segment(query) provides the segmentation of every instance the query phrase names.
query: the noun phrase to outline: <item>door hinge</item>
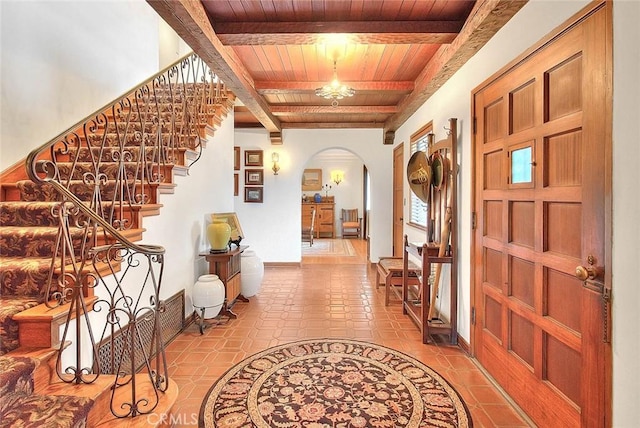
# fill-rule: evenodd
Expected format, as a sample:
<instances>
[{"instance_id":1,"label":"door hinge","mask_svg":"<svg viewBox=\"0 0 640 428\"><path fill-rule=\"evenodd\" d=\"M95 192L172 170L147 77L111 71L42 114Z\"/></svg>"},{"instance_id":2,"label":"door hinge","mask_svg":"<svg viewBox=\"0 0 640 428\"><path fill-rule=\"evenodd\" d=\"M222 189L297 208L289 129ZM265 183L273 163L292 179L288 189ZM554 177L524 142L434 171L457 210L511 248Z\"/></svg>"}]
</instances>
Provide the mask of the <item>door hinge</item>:
<instances>
[{"instance_id":1,"label":"door hinge","mask_svg":"<svg viewBox=\"0 0 640 428\"><path fill-rule=\"evenodd\" d=\"M476 311L475 307L472 307L471 310L471 325L475 325L476 323Z\"/></svg>"},{"instance_id":2,"label":"door hinge","mask_svg":"<svg viewBox=\"0 0 640 428\"><path fill-rule=\"evenodd\" d=\"M473 119L473 134L476 134L477 132L477 119L475 116Z\"/></svg>"},{"instance_id":3,"label":"door hinge","mask_svg":"<svg viewBox=\"0 0 640 428\"><path fill-rule=\"evenodd\" d=\"M611 307L612 295L611 288L604 287L602 296L603 310L603 343L610 343L611 331Z\"/></svg>"},{"instance_id":4,"label":"door hinge","mask_svg":"<svg viewBox=\"0 0 640 428\"><path fill-rule=\"evenodd\" d=\"M476 229L477 223L477 219L476 212L472 212L471 217L471 229L474 230Z\"/></svg>"}]
</instances>

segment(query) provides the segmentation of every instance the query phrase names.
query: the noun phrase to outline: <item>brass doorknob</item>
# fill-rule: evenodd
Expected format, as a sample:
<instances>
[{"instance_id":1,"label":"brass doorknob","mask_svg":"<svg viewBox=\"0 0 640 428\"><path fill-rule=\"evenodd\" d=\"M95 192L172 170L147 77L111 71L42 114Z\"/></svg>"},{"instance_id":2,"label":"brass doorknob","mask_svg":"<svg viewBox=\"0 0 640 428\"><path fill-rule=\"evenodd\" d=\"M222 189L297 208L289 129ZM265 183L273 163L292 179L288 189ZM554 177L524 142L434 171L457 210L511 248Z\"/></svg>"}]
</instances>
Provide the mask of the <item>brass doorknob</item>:
<instances>
[{"instance_id":1,"label":"brass doorknob","mask_svg":"<svg viewBox=\"0 0 640 428\"><path fill-rule=\"evenodd\" d=\"M575 275L579 280L585 281L588 279L594 280L597 277L598 273L597 269L593 266L577 266L575 270Z\"/></svg>"}]
</instances>

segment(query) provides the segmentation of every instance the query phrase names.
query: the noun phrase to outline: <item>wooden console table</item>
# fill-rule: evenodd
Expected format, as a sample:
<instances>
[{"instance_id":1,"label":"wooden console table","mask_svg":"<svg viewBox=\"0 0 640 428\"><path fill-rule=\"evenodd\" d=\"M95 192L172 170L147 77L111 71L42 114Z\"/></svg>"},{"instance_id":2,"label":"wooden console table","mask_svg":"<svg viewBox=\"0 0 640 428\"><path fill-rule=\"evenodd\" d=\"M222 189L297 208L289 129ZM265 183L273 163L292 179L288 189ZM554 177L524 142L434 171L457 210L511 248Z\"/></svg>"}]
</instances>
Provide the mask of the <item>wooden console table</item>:
<instances>
[{"instance_id":1,"label":"wooden console table","mask_svg":"<svg viewBox=\"0 0 640 428\"><path fill-rule=\"evenodd\" d=\"M241 245L223 253L214 253L206 252L199 255L205 257L209 266L209 274L216 274L225 286L225 301L221 310L220 315L224 315L234 319L238 316L232 312L231 308L237 300L248 302L249 300L240 294L241 286L241 253L249 246Z\"/></svg>"}]
</instances>

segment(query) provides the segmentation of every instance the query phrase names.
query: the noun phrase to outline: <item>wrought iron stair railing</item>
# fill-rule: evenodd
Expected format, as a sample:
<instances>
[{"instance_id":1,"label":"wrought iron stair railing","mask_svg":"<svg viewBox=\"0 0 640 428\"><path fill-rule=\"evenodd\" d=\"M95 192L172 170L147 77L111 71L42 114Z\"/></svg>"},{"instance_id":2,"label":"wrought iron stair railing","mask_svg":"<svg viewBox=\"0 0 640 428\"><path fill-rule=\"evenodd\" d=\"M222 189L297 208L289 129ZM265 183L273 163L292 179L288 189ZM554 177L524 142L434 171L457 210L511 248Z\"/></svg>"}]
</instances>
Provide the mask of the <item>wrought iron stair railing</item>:
<instances>
[{"instance_id":1,"label":"wrought iron stair railing","mask_svg":"<svg viewBox=\"0 0 640 428\"><path fill-rule=\"evenodd\" d=\"M46 291L46 304L50 307L69 305L61 343L72 343L67 351L59 349L56 368L59 379L69 383L93 383L103 374L115 375L112 389L111 412L118 417L131 417L152 412L169 383L159 314L163 311L161 288L165 249L160 246L136 244L125 236L128 229L139 227L133 219L142 205L157 202L158 188L172 179L171 168L175 165L189 166L199 159L202 148L204 129L216 113L217 108L228 101L225 86L198 56L190 54L86 118L29 154L26 166L29 177L35 184L35 193L55 201L51 210L59 225ZM97 345L109 343L107 355L100 355ZM141 330L152 324L151 341ZM120 336L117 343L111 338Z\"/></svg>"}]
</instances>

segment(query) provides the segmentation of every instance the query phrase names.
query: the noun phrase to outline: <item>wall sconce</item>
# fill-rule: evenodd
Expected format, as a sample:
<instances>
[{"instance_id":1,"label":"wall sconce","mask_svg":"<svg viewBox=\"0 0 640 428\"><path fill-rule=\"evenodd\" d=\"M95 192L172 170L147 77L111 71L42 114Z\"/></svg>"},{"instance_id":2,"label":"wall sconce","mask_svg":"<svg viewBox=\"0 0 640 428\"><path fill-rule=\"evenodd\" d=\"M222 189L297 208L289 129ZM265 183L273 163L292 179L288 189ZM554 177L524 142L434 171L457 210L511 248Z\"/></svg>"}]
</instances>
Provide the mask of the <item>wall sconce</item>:
<instances>
[{"instance_id":1,"label":"wall sconce","mask_svg":"<svg viewBox=\"0 0 640 428\"><path fill-rule=\"evenodd\" d=\"M272 158L273 164L272 169L274 173L274 175L278 175L278 171L280 170L279 161L279 155L277 152L273 152L272 154Z\"/></svg>"},{"instance_id":2,"label":"wall sconce","mask_svg":"<svg viewBox=\"0 0 640 428\"><path fill-rule=\"evenodd\" d=\"M344 177L344 172L339 170L333 170L335 171L331 171L331 180L337 185L338 185L343 181Z\"/></svg>"}]
</instances>

